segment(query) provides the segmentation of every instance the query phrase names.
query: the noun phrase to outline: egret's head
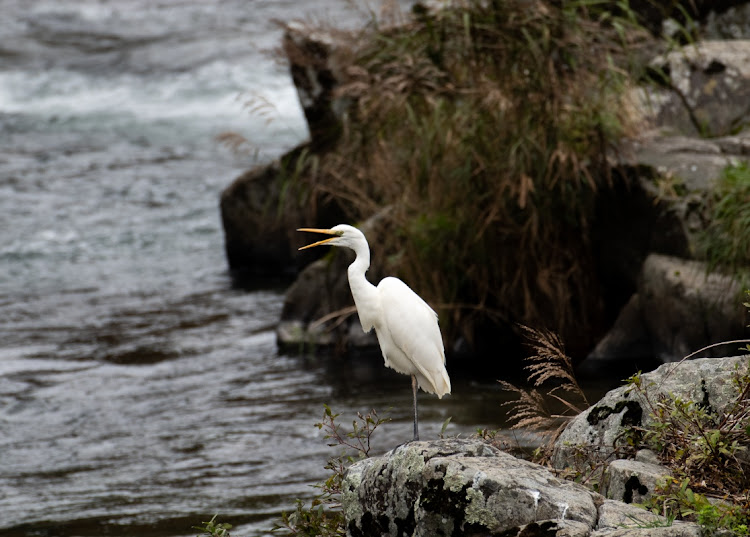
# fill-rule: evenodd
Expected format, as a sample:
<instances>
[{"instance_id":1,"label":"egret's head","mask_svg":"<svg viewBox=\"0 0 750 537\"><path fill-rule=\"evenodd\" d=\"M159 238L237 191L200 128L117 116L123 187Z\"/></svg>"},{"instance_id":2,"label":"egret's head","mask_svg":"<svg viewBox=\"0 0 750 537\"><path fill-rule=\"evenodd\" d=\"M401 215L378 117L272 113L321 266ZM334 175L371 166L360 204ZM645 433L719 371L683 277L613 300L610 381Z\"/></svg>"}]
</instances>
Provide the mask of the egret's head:
<instances>
[{"instance_id":1,"label":"egret's head","mask_svg":"<svg viewBox=\"0 0 750 537\"><path fill-rule=\"evenodd\" d=\"M361 231L351 226L344 224L340 224L330 229L306 228L301 228L296 231L318 233L331 236L330 237L299 248L301 250L318 246L323 245L342 246L354 249L358 243L366 242L365 238Z\"/></svg>"}]
</instances>

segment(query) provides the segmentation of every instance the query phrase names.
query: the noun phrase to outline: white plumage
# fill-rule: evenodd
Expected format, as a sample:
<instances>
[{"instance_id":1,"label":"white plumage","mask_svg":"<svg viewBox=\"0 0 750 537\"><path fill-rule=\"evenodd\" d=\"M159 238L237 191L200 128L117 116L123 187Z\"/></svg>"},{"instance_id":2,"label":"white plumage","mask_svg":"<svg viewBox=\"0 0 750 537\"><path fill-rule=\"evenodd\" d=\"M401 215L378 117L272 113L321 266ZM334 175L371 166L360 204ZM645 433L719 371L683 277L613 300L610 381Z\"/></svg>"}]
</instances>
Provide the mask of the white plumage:
<instances>
[{"instance_id":1,"label":"white plumage","mask_svg":"<svg viewBox=\"0 0 750 537\"><path fill-rule=\"evenodd\" d=\"M413 291L403 282L396 278L390 277L382 280L377 287L382 305L383 321L382 328L375 326L377 336L387 366L401 373L417 377L419 387L429 393L437 394L440 398L451 390L449 377L445 368L445 358L442 338L438 325L438 315Z\"/></svg>"},{"instance_id":2,"label":"white plumage","mask_svg":"<svg viewBox=\"0 0 750 537\"><path fill-rule=\"evenodd\" d=\"M386 366L411 377L414 399L414 440L418 439L417 386L430 393L437 394L439 398L451 391L450 379L446 370L444 348L436 314L433 309L402 281L392 277L384 278L376 287L367 280L365 274L370 264L370 249L364 234L352 226L342 224L329 229L303 228L299 230L326 234L332 237L311 244L300 249L323 245L345 246L355 251L356 258L348 268L348 279L361 324L365 332L375 329Z\"/></svg>"}]
</instances>

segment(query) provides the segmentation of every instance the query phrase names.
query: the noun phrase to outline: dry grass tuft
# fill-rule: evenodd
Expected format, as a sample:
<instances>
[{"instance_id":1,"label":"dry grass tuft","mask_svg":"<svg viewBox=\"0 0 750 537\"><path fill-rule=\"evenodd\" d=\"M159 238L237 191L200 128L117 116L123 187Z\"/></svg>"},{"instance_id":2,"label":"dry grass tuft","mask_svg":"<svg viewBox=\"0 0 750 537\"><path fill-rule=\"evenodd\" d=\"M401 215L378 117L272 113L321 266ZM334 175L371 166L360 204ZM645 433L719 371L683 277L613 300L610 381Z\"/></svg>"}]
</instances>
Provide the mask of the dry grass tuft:
<instances>
[{"instance_id":1,"label":"dry grass tuft","mask_svg":"<svg viewBox=\"0 0 750 537\"><path fill-rule=\"evenodd\" d=\"M548 444L552 445L569 421L590 406L586 397L575 377L571 358L567 356L563 344L558 335L547 330L536 330L522 325L522 329L533 352L525 360L529 363L525 368L529 373L529 380L533 388L524 389L505 381L499 381L504 389L518 394L519 399L505 404L512 408L511 412L512 429L528 429L543 433L549 437ZM552 408L551 401L562 410L557 411Z\"/></svg>"}]
</instances>

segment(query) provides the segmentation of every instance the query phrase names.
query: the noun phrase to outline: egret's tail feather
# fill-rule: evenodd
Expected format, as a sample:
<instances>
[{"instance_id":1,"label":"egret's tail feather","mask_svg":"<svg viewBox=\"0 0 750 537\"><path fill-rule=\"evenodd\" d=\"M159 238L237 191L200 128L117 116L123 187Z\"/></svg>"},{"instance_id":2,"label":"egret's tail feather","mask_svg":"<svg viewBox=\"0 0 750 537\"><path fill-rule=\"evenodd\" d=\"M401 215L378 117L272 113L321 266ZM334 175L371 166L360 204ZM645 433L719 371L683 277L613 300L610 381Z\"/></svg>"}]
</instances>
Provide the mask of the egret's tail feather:
<instances>
[{"instance_id":1,"label":"egret's tail feather","mask_svg":"<svg viewBox=\"0 0 750 537\"><path fill-rule=\"evenodd\" d=\"M418 380L419 387L425 392L435 394L440 398L444 395L451 393L451 385L449 377L446 370L443 367L442 371L437 372L433 372L429 375L425 375L421 372L417 372L416 376Z\"/></svg>"},{"instance_id":2,"label":"egret's tail feather","mask_svg":"<svg viewBox=\"0 0 750 537\"><path fill-rule=\"evenodd\" d=\"M443 395L450 394L451 392L451 386L450 379L445 368L441 372L441 377L437 379L436 388L436 393L441 400Z\"/></svg>"}]
</instances>

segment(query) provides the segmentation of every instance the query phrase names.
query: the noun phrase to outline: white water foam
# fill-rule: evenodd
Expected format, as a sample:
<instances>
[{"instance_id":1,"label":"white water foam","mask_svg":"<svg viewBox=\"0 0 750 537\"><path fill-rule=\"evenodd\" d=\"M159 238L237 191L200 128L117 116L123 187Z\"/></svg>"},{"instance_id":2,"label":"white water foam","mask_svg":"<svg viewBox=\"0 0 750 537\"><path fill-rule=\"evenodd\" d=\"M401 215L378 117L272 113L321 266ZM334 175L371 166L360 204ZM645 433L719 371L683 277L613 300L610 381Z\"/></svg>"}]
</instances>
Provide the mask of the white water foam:
<instances>
[{"instance_id":1,"label":"white water foam","mask_svg":"<svg viewBox=\"0 0 750 537\"><path fill-rule=\"evenodd\" d=\"M282 121L304 134L304 120L295 89L283 73L265 72L264 76L256 77L240 68L223 62L212 64L192 73L180 73L146 78L129 73L114 76L100 77L68 70L56 69L32 73L25 71L0 71L0 112L31 114L46 116L76 116L106 113L130 114L140 120L185 119L221 122L254 122L264 125L275 120ZM245 104L257 101L264 114L250 115Z\"/></svg>"}]
</instances>

